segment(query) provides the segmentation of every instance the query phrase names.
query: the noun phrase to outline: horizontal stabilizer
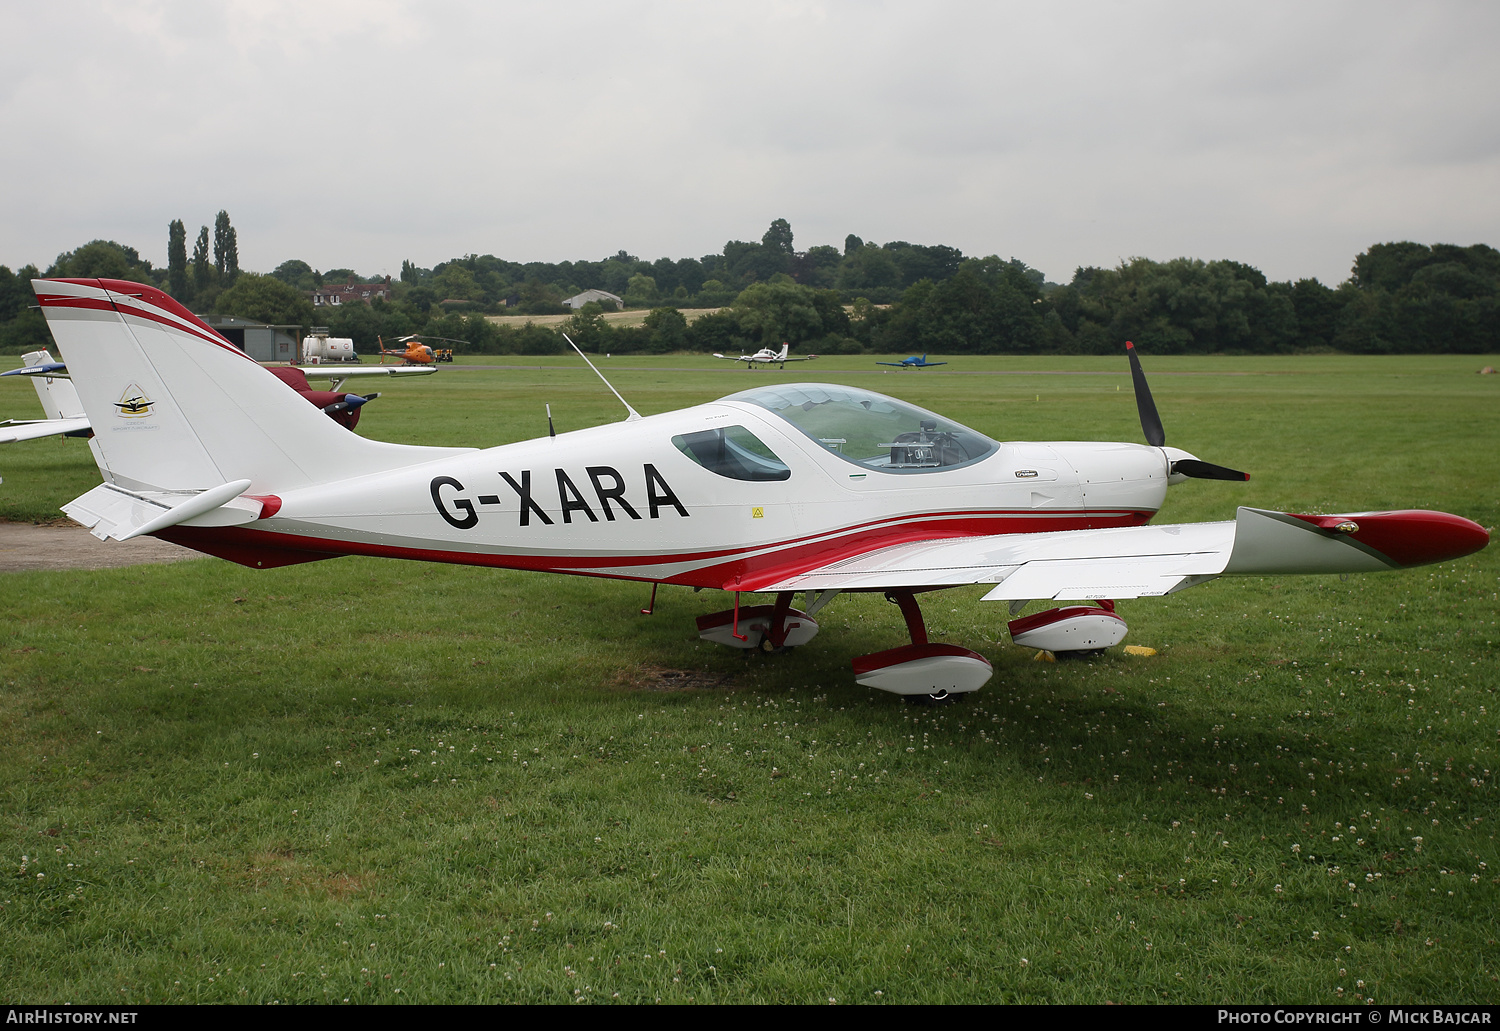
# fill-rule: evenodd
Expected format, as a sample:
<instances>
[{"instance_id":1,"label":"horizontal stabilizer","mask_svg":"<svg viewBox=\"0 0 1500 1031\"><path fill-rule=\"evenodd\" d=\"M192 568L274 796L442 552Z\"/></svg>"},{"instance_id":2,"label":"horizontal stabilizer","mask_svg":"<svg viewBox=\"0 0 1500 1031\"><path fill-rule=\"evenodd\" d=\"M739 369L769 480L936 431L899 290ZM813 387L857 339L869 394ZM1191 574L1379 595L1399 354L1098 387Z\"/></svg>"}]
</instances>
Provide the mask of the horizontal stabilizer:
<instances>
[{"instance_id":1,"label":"horizontal stabilizer","mask_svg":"<svg viewBox=\"0 0 1500 1031\"><path fill-rule=\"evenodd\" d=\"M66 364L61 362L49 362L43 364L18 368L0 373L0 377L25 375L26 376L46 376L63 377L66 373Z\"/></svg>"},{"instance_id":2,"label":"horizontal stabilizer","mask_svg":"<svg viewBox=\"0 0 1500 1031\"><path fill-rule=\"evenodd\" d=\"M191 525L233 525L252 521L260 517L262 505L259 500L239 496L250 487L251 481L245 478L199 492L134 491L109 483L102 484L64 506L62 511L75 521L85 526L99 539L127 540L191 521Z\"/></svg>"},{"instance_id":3,"label":"horizontal stabilizer","mask_svg":"<svg viewBox=\"0 0 1500 1031\"><path fill-rule=\"evenodd\" d=\"M29 420L10 420L0 424L0 443L11 443L56 435L79 434L86 434L91 425L87 416L68 419Z\"/></svg>"}]
</instances>

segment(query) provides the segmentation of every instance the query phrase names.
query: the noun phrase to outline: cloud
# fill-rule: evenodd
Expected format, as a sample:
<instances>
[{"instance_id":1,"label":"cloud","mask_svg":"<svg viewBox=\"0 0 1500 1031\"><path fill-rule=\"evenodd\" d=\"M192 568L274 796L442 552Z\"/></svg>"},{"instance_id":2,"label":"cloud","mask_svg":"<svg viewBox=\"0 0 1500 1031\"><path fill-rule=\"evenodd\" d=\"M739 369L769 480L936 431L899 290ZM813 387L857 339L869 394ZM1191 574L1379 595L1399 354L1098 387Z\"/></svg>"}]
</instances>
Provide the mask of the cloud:
<instances>
[{"instance_id":1,"label":"cloud","mask_svg":"<svg viewBox=\"0 0 1500 1031\"><path fill-rule=\"evenodd\" d=\"M0 261L40 263L93 237L113 237L162 262L169 219L204 225L223 207L235 218L245 266L266 269L290 257L375 272L480 251L528 261L602 256L623 247L646 257L703 255L788 217L802 246L860 236L956 245L968 253L1014 255L1062 279L1078 264L1108 264L1133 254L1240 258L1277 277L1343 278L1354 253L1384 238L1500 242L1500 205L1491 186L1500 170L1500 74L1491 58L1500 9L1474 3L1219 6L1183 3L617 3L513 4L237 0L221 4L140 1L7 6L0 28L17 45L0 93L0 130L7 141Z\"/></svg>"}]
</instances>

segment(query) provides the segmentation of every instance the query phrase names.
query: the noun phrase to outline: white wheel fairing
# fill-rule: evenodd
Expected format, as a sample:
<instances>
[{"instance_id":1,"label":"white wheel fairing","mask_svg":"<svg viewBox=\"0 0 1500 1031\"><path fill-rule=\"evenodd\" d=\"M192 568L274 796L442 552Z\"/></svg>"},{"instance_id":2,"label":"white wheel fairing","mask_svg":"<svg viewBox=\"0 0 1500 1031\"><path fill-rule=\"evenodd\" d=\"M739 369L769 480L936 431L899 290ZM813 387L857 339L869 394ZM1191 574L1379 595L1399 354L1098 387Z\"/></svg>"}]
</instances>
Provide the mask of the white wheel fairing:
<instances>
[{"instance_id":1,"label":"white wheel fairing","mask_svg":"<svg viewBox=\"0 0 1500 1031\"><path fill-rule=\"evenodd\" d=\"M982 687L992 674L991 663L978 653L953 645L926 642L907 645L855 658L852 664L858 683L900 695L931 695L968 693Z\"/></svg>"},{"instance_id":2,"label":"white wheel fairing","mask_svg":"<svg viewBox=\"0 0 1500 1031\"><path fill-rule=\"evenodd\" d=\"M970 655L932 655L909 660L869 671L856 677L859 684L901 695L928 695L941 693L960 694L977 690L989 680L993 672L991 664L980 656Z\"/></svg>"},{"instance_id":3,"label":"white wheel fairing","mask_svg":"<svg viewBox=\"0 0 1500 1031\"><path fill-rule=\"evenodd\" d=\"M745 606L739 610L738 631L745 639L735 637L734 609L698 617L697 624L700 639L725 646L747 650L759 648L771 628L773 605ZM819 631L819 624L804 612L793 609L786 613L787 636L782 646L786 648L800 647L813 639Z\"/></svg>"},{"instance_id":4,"label":"white wheel fairing","mask_svg":"<svg viewBox=\"0 0 1500 1031\"><path fill-rule=\"evenodd\" d=\"M1116 614L1091 606L1070 606L1051 610L1009 624L1014 643L1022 647L1042 649L1053 652L1096 650L1112 647L1124 639L1128 632L1127 624Z\"/></svg>"}]
</instances>

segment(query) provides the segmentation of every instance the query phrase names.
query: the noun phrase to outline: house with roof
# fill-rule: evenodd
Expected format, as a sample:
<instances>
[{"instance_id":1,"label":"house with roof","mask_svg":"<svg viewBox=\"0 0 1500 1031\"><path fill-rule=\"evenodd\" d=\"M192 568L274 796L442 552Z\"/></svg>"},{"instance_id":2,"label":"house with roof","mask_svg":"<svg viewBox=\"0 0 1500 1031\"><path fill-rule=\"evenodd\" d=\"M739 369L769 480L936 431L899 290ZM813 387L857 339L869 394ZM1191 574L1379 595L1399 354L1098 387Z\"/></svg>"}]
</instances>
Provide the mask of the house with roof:
<instances>
[{"instance_id":1,"label":"house with roof","mask_svg":"<svg viewBox=\"0 0 1500 1031\"><path fill-rule=\"evenodd\" d=\"M382 282L368 283L326 284L311 291L314 307L327 306L336 306L348 303L360 302L368 304L374 299L380 298L388 301L391 297L391 280L388 274Z\"/></svg>"}]
</instances>

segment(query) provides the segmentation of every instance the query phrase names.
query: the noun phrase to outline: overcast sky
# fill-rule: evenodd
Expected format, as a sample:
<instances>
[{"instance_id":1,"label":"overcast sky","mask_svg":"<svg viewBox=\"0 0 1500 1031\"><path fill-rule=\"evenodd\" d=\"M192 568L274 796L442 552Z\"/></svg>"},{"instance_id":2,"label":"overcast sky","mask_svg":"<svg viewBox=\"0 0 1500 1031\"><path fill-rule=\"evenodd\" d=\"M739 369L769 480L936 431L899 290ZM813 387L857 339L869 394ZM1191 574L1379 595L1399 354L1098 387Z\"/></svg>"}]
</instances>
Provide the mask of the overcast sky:
<instances>
[{"instance_id":1,"label":"overcast sky","mask_svg":"<svg viewBox=\"0 0 1500 1031\"><path fill-rule=\"evenodd\" d=\"M1500 3L910 2L559 2L54 0L0 4L0 190L0 263L40 265L93 238L117 239L164 265L168 221L183 218L190 235L226 208L238 232L241 267L266 272L288 257L373 275L477 251L520 261L601 258L622 248L647 259L717 253L728 239L757 240L775 217L790 220L798 249L845 238L953 245L972 255L1014 256L1065 282L1077 265L1113 265L1130 256L1235 258L1278 278L1345 279L1354 254L1381 240L1500 244Z\"/></svg>"}]
</instances>

